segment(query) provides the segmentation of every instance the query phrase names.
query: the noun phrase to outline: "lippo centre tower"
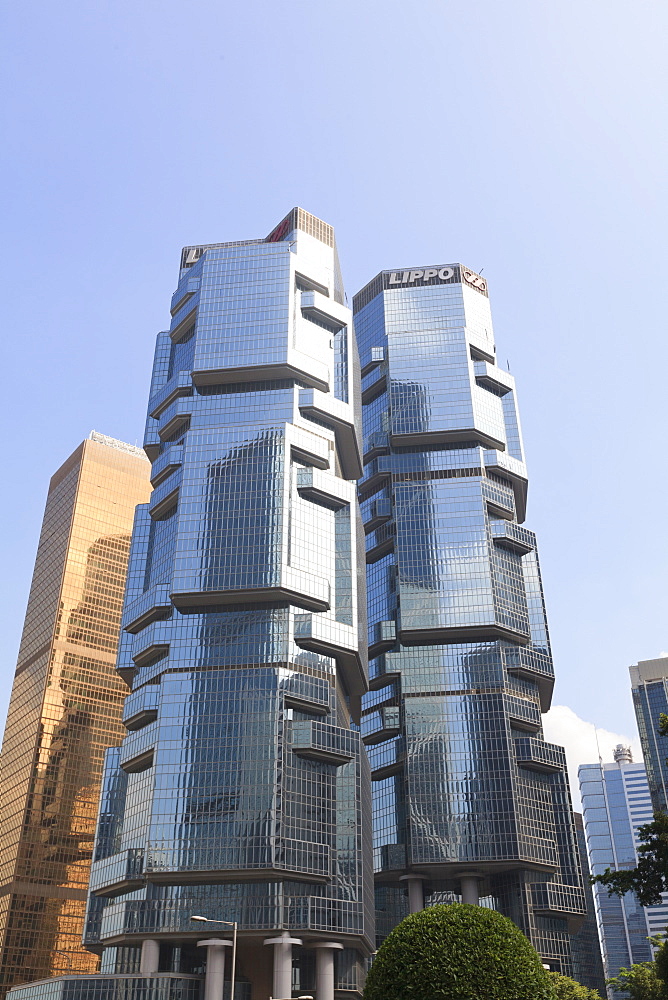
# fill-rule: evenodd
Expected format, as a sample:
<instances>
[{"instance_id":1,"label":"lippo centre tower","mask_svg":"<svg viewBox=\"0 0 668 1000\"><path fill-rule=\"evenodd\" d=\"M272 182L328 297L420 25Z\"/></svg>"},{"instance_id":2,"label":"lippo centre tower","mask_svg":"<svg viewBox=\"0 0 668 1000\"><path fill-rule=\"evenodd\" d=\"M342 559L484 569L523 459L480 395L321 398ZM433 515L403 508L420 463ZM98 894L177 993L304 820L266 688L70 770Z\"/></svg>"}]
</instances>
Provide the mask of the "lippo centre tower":
<instances>
[{"instance_id":1,"label":"lippo centre tower","mask_svg":"<svg viewBox=\"0 0 668 1000\"><path fill-rule=\"evenodd\" d=\"M367 685L364 579L358 581L358 549L364 545L354 483L362 471L354 394L359 378L350 311L345 308L333 229L297 208L265 239L185 248L178 286L171 303L172 328L158 336L145 441L154 488L150 503L137 508L118 668L132 688L123 716L129 735L107 756L90 888L86 944L102 951L102 976L78 980L76 997L107 997L122 977L142 1000L222 996L222 978L228 996L231 967L230 927L192 922L193 915L238 923L235 997L257 1000L317 989L320 1000L361 990L364 960L374 946L368 762L358 732L350 728Z\"/></svg>"},{"instance_id":2,"label":"lippo centre tower","mask_svg":"<svg viewBox=\"0 0 668 1000\"><path fill-rule=\"evenodd\" d=\"M365 474L358 487L367 537L370 693L364 698L363 734L372 760L377 919L380 940L410 910L455 899L492 906L515 920L553 970L571 971L570 935L584 915L585 909L563 749L543 741L541 716L550 706L553 672L534 533L524 528L527 478L512 375L497 366L486 280L460 263L382 272L354 297L354 314L361 359Z\"/></svg>"}]
</instances>

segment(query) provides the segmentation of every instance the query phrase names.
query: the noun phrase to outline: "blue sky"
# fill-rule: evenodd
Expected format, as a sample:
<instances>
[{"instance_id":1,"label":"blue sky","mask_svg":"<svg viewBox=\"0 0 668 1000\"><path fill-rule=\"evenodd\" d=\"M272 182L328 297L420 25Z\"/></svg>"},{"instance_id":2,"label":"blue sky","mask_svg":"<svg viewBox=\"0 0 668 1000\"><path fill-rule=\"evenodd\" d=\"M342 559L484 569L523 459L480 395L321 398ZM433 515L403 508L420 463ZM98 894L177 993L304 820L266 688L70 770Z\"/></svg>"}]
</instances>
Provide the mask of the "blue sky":
<instances>
[{"instance_id":1,"label":"blue sky","mask_svg":"<svg viewBox=\"0 0 668 1000\"><path fill-rule=\"evenodd\" d=\"M627 666L668 650L665 420L667 362L664 292L666 265L666 5L644 0L478 1L423 0L421 4L359 0L182 4L167 0L62 0L56 5L28 0L3 8L3 101L4 279L3 395L10 431L4 441L3 550L0 680L8 697L49 476L91 428L134 443L142 434L154 334L166 325L182 244L262 237L296 203L335 225L349 296L382 268L462 260L489 281L500 361L516 375L531 479L527 525L538 532L558 681L555 701L613 734L633 732Z\"/></svg>"}]
</instances>

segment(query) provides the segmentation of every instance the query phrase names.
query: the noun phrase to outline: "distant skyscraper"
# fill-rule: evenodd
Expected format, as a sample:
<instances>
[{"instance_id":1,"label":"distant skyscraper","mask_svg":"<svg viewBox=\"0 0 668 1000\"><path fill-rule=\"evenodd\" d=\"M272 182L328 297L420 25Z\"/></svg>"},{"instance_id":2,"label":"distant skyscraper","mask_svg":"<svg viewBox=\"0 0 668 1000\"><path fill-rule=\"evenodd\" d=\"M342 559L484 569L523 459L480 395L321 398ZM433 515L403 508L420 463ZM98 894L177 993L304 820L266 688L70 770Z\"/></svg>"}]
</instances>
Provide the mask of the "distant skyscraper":
<instances>
[{"instance_id":1,"label":"distant skyscraper","mask_svg":"<svg viewBox=\"0 0 668 1000\"><path fill-rule=\"evenodd\" d=\"M573 970L573 978L583 985L598 991L603 998L606 994L605 978L592 888L589 883L590 873L583 819L582 814L575 812L574 816L580 864L583 875L587 910L585 921L572 938Z\"/></svg>"},{"instance_id":2,"label":"distant skyscraper","mask_svg":"<svg viewBox=\"0 0 668 1000\"><path fill-rule=\"evenodd\" d=\"M81 938L104 751L122 737L121 710L127 689L114 670L134 508L150 496L149 465L141 450L94 432L56 472L50 483L0 760L0 990L2 997L10 985L60 973L94 970L99 960L82 946Z\"/></svg>"},{"instance_id":3,"label":"distant skyscraper","mask_svg":"<svg viewBox=\"0 0 668 1000\"><path fill-rule=\"evenodd\" d=\"M553 672L534 533L524 528L527 482L513 377L497 366L486 281L464 266L457 264L382 272L354 297L354 313L363 374L364 477L358 486L366 532L371 693L365 697L362 729L372 764L378 938L382 938L410 910L445 900L482 901L514 919L552 969L572 973L570 934L584 917L585 907L563 749L543 741L541 713L550 708Z\"/></svg>"},{"instance_id":4,"label":"distant skyscraper","mask_svg":"<svg viewBox=\"0 0 668 1000\"><path fill-rule=\"evenodd\" d=\"M633 700L651 797L654 811L668 812L668 737L659 735L659 721L661 713L668 714L668 656L641 662L630 667Z\"/></svg>"},{"instance_id":5,"label":"distant skyscraper","mask_svg":"<svg viewBox=\"0 0 668 1000\"><path fill-rule=\"evenodd\" d=\"M364 581L356 576L363 539L354 483L362 469L355 415L359 412L357 354L331 226L297 208L266 238L184 249L170 332L158 335L145 441L155 487L150 504L137 509L118 668L133 686L123 712L129 735L106 758L85 941L103 954L101 977L51 983L49 997L144 1000L222 1000L223 980L231 977L229 927L191 922L193 916L239 923L235 1000L264 1000L316 989L318 1000L358 995L373 937L369 771L359 732L350 727L367 686ZM17 998L43 996L39 985L17 992Z\"/></svg>"},{"instance_id":6,"label":"distant skyscraper","mask_svg":"<svg viewBox=\"0 0 668 1000\"><path fill-rule=\"evenodd\" d=\"M606 869L621 870L635 867L637 863L636 847L638 827L652 821L652 807L644 764L632 762L630 749L620 745L614 750L615 763L580 765L579 773L585 832L592 875L602 874ZM632 892L622 897L609 896L606 886L597 883L593 889L606 978L617 976L620 968L652 959L652 951L647 937L657 934L663 934L668 924L668 894L661 905L642 908ZM611 1000L616 995L610 991Z\"/></svg>"}]
</instances>

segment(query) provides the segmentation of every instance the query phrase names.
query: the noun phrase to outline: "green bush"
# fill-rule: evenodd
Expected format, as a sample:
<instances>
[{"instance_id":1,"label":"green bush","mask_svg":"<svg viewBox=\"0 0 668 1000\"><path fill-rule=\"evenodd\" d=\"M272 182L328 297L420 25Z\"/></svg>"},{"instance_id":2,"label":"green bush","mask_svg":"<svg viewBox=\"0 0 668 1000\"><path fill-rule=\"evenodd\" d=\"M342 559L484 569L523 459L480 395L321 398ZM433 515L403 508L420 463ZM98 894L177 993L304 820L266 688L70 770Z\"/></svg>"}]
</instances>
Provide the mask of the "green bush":
<instances>
[{"instance_id":1,"label":"green bush","mask_svg":"<svg viewBox=\"0 0 668 1000\"><path fill-rule=\"evenodd\" d=\"M454 904L429 907L404 919L390 934L380 948L369 973L364 992L364 1000L554 1000L555 994L536 950L512 921L495 911L468 904Z\"/></svg>"},{"instance_id":2,"label":"green bush","mask_svg":"<svg viewBox=\"0 0 668 1000\"><path fill-rule=\"evenodd\" d=\"M601 996L599 992L584 986L571 978L551 971L549 975L557 1000L601 1000Z\"/></svg>"}]
</instances>

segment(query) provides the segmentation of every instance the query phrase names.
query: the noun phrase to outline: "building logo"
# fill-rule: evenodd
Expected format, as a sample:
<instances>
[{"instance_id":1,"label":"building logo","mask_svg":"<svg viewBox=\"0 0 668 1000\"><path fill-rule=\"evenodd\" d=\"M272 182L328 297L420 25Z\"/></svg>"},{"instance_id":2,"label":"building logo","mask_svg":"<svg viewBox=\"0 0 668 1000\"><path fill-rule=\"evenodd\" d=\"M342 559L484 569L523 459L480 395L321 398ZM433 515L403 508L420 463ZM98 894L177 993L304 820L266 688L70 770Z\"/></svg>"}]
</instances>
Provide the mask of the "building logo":
<instances>
[{"instance_id":1,"label":"building logo","mask_svg":"<svg viewBox=\"0 0 668 1000\"><path fill-rule=\"evenodd\" d=\"M465 283L487 296L487 282L475 272L458 264L443 266L436 266L400 271L383 272L383 286L385 290L402 287L432 286L450 283Z\"/></svg>"},{"instance_id":2,"label":"building logo","mask_svg":"<svg viewBox=\"0 0 668 1000\"><path fill-rule=\"evenodd\" d=\"M206 248L205 246L196 247L194 246L183 248L181 259L181 269L192 267L200 258L203 254Z\"/></svg>"},{"instance_id":3,"label":"building logo","mask_svg":"<svg viewBox=\"0 0 668 1000\"><path fill-rule=\"evenodd\" d=\"M462 276L467 283L485 293L487 292L487 285L485 280L479 275L467 268L462 268Z\"/></svg>"},{"instance_id":4,"label":"building logo","mask_svg":"<svg viewBox=\"0 0 668 1000\"><path fill-rule=\"evenodd\" d=\"M297 210L293 209L274 229L266 238L264 242L279 242L285 239L286 236L297 227Z\"/></svg>"}]
</instances>

